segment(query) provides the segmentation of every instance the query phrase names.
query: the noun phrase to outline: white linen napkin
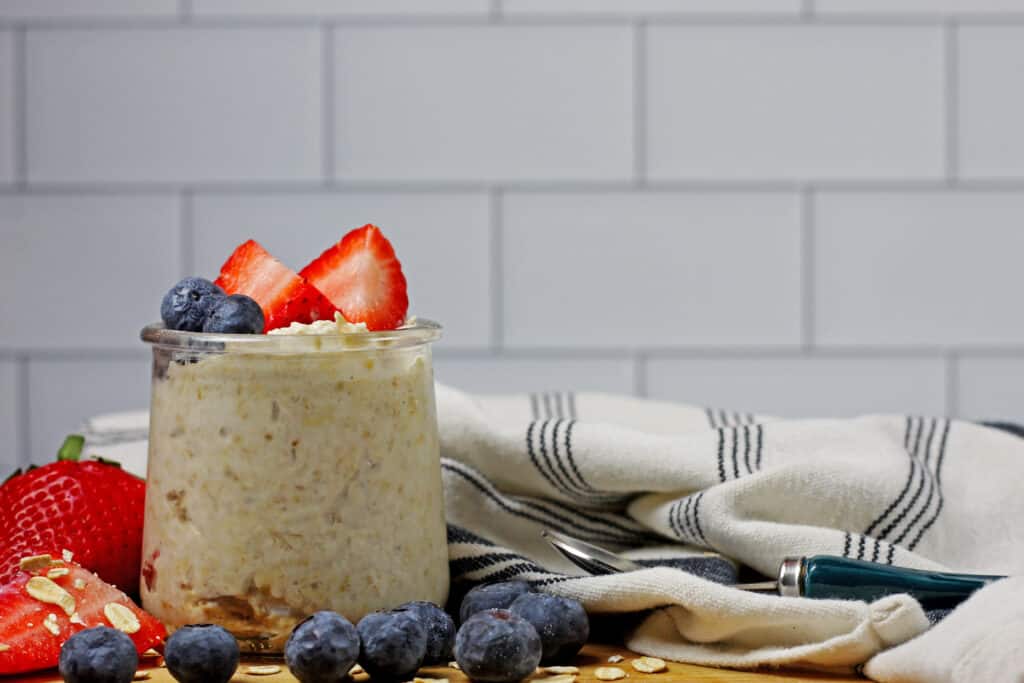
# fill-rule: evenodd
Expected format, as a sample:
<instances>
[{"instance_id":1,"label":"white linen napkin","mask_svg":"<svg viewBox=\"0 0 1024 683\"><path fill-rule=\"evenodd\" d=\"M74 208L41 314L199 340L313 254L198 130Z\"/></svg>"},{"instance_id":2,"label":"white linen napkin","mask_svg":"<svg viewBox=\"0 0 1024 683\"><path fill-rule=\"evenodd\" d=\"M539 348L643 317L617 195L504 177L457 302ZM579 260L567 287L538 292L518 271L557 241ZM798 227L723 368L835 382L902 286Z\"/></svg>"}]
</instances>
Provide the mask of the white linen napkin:
<instances>
[{"instance_id":1,"label":"white linen napkin","mask_svg":"<svg viewBox=\"0 0 1024 683\"><path fill-rule=\"evenodd\" d=\"M540 538L540 530L549 528L657 563L683 566L679 558L714 551L772 577L786 556L830 554L910 567L1016 575L1024 565L1024 533L1017 522L1024 510L1018 482L1024 477L1024 439L997 429L962 421L923 417L873 416L840 420L785 420L625 397L565 392L507 396L473 396L438 384L437 391L452 575L456 585L521 577L544 590L578 598L593 612L633 612L657 607L628 638L627 645L640 652L688 662L739 667L782 665L841 671L856 668L877 653L928 631L928 622L919 604L907 596L892 596L872 603L784 598L743 592L668 566L605 577L583 577ZM87 444L99 452L117 453L136 472L144 461L144 413L94 418L87 426ZM882 681L927 680L890 677L898 667L880 665L865 669ZM1006 650L1002 664L1024 670L1018 651ZM905 665L914 669L911 649Z\"/></svg>"}]
</instances>

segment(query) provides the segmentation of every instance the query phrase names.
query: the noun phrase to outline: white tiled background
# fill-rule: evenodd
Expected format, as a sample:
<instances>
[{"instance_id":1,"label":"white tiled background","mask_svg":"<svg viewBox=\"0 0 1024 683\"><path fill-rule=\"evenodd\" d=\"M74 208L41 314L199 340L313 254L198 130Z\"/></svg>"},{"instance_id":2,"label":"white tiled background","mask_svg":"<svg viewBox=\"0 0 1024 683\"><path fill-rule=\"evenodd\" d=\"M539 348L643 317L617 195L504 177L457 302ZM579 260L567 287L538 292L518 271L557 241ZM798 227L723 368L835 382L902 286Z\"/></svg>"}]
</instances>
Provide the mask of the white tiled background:
<instances>
[{"instance_id":1,"label":"white tiled background","mask_svg":"<svg viewBox=\"0 0 1024 683\"><path fill-rule=\"evenodd\" d=\"M47 459L65 434L90 413L144 406L149 382L147 353L136 337L171 282L188 273L212 276L235 244L253 235L297 270L351 227L375 221L392 237L409 273L414 312L443 320L448 335L436 354L438 379L480 392L567 389L622 392L786 415L842 415L887 410L1024 420L1024 0L48 0L0 0L0 419L0 466Z\"/></svg>"}]
</instances>

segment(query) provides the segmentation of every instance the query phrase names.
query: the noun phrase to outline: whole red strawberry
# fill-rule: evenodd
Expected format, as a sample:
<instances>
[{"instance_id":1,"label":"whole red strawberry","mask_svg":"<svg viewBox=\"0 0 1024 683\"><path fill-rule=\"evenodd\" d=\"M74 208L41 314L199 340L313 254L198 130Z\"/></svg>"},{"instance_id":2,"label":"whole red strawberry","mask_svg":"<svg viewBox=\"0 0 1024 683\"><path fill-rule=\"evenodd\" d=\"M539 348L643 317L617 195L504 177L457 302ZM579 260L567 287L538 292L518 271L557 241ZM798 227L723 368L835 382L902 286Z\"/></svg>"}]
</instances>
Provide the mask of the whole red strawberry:
<instances>
[{"instance_id":1,"label":"whole red strawberry","mask_svg":"<svg viewBox=\"0 0 1024 683\"><path fill-rule=\"evenodd\" d=\"M48 553L60 559L64 550L73 552L74 561L130 594L137 594L140 570L145 488L144 481L123 471L118 465L102 460L79 461L83 437L71 435L62 447L57 461L13 476L0 486L0 584L7 583L17 574L21 557Z\"/></svg>"}]
</instances>

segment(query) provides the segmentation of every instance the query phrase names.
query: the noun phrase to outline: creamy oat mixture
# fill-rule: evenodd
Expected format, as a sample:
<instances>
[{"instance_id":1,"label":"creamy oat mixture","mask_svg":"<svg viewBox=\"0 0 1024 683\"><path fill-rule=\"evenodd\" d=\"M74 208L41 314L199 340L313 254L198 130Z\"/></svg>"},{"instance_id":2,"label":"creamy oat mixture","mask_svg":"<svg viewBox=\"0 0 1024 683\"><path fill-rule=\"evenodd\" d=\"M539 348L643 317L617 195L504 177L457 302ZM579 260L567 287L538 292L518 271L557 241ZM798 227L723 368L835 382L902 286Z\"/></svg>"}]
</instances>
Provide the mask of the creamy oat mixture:
<instances>
[{"instance_id":1,"label":"creamy oat mixture","mask_svg":"<svg viewBox=\"0 0 1024 683\"><path fill-rule=\"evenodd\" d=\"M219 622L238 636L244 650L281 650L294 623L318 609L335 609L354 622L368 612L418 598L444 604L448 588L448 566L431 361L427 345L415 348L366 348L343 351L314 351L289 355L241 352L208 355L193 363L170 362L153 384L142 593L143 606L173 628L190 623Z\"/></svg>"}]
</instances>

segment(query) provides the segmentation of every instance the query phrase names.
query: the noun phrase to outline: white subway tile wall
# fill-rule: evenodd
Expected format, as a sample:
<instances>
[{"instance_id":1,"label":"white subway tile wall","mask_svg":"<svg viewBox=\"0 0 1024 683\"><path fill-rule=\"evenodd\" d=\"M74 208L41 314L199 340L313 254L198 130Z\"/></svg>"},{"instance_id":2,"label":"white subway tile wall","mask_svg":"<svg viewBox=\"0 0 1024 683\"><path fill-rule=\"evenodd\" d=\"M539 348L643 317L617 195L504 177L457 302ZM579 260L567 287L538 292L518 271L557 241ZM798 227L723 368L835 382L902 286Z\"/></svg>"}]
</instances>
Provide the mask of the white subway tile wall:
<instances>
[{"instance_id":1,"label":"white subway tile wall","mask_svg":"<svg viewBox=\"0 0 1024 683\"><path fill-rule=\"evenodd\" d=\"M106 350L138 350L140 323L153 317L167 283L182 275L179 206L174 196L71 195L63 194L0 195L0 264L6 295L0 298L0 350L27 353L57 350L72 353Z\"/></svg>"},{"instance_id":2,"label":"white subway tile wall","mask_svg":"<svg viewBox=\"0 0 1024 683\"><path fill-rule=\"evenodd\" d=\"M815 340L824 346L1024 346L1024 315L1018 315L1024 284L1024 269L1020 265L1024 247L1024 193L969 192L865 193L821 193L814 202Z\"/></svg>"},{"instance_id":3,"label":"white subway tile wall","mask_svg":"<svg viewBox=\"0 0 1024 683\"><path fill-rule=\"evenodd\" d=\"M962 145L959 158L962 174L969 178L1012 178L1024 175L1024 129L1020 125L1024 112L1024 92L1015 87L1007 87L1006 83L1016 81L1024 69L1024 26L962 27L959 32L959 108L956 114L960 122Z\"/></svg>"},{"instance_id":4,"label":"white subway tile wall","mask_svg":"<svg viewBox=\"0 0 1024 683\"><path fill-rule=\"evenodd\" d=\"M1000 13L1017 13L1024 12L1024 1L1020 0L814 0L814 9L822 15L835 14L857 15L862 14L892 15L911 14L933 15L962 13L975 14Z\"/></svg>"},{"instance_id":5,"label":"white subway tile wall","mask_svg":"<svg viewBox=\"0 0 1024 683\"><path fill-rule=\"evenodd\" d=\"M846 357L771 357L749 358L735 357L676 359L652 359L647 366L648 377L647 394L653 398L682 401L746 412L796 418L895 412L909 412L934 415L947 412L945 363L941 355L930 357L890 357L868 358Z\"/></svg>"},{"instance_id":6,"label":"white subway tile wall","mask_svg":"<svg viewBox=\"0 0 1024 683\"><path fill-rule=\"evenodd\" d=\"M178 0L0 0L0 19L39 20L83 19L101 18L105 19L120 18L154 17L177 18L180 4Z\"/></svg>"},{"instance_id":7,"label":"white subway tile wall","mask_svg":"<svg viewBox=\"0 0 1024 683\"><path fill-rule=\"evenodd\" d=\"M15 43L15 36L13 32L0 30L0 184L14 182L17 151L16 138L17 134L15 121L16 115L15 82L16 78Z\"/></svg>"},{"instance_id":8,"label":"white subway tile wall","mask_svg":"<svg viewBox=\"0 0 1024 683\"><path fill-rule=\"evenodd\" d=\"M435 360L435 377L437 381L469 391L485 393L502 393L552 391L582 391L627 394L633 393L636 385L635 363L629 357L601 358L558 357L554 358L493 358L453 357L443 353Z\"/></svg>"},{"instance_id":9,"label":"white subway tile wall","mask_svg":"<svg viewBox=\"0 0 1024 683\"><path fill-rule=\"evenodd\" d=\"M576 348L648 348L745 345L798 347L801 343L800 298L801 259L799 202L795 194L729 194L613 192L598 194L544 193L530 194L508 193L503 202L504 341L511 347Z\"/></svg>"},{"instance_id":10,"label":"white subway tile wall","mask_svg":"<svg viewBox=\"0 0 1024 683\"><path fill-rule=\"evenodd\" d=\"M87 417L100 413L130 410L147 405L149 399L150 361L143 353L135 353L133 358L117 359L47 359L31 360L28 365L29 388L27 397L29 422L28 438L31 445L31 455L34 462L46 462L53 459L65 436L80 426Z\"/></svg>"},{"instance_id":11,"label":"white subway tile wall","mask_svg":"<svg viewBox=\"0 0 1024 683\"><path fill-rule=\"evenodd\" d=\"M0 436L4 445L0 448L0 465L9 468L19 461L19 456L24 446L21 442L22 430L18 423L22 413L19 408L19 388L18 383L19 366L14 360L0 360Z\"/></svg>"},{"instance_id":12,"label":"white subway tile wall","mask_svg":"<svg viewBox=\"0 0 1024 683\"><path fill-rule=\"evenodd\" d=\"M490 10L490 0L192 0L192 11L196 16L230 17L333 17L360 16L416 17L486 15Z\"/></svg>"},{"instance_id":13,"label":"white subway tile wall","mask_svg":"<svg viewBox=\"0 0 1024 683\"><path fill-rule=\"evenodd\" d=\"M450 27L349 27L334 34L335 135L336 173L340 179L370 181L460 180L471 181L629 180L633 169L632 33L627 26L568 27L467 25Z\"/></svg>"},{"instance_id":14,"label":"white subway tile wall","mask_svg":"<svg viewBox=\"0 0 1024 683\"><path fill-rule=\"evenodd\" d=\"M321 32L313 28L129 28L110 29L28 31L26 51L26 127L29 181L43 183L177 183L231 181L308 181L321 178Z\"/></svg>"},{"instance_id":15,"label":"white subway tile wall","mask_svg":"<svg viewBox=\"0 0 1024 683\"><path fill-rule=\"evenodd\" d=\"M721 14L726 15L747 13L756 15L761 14L797 15L802 9L802 0L504 0L503 9L506 14L513 16L519 14L532 15L603 15L607 16L640 15L654 15L658 16L693 13Z\"/></svg>"},{"instance_id":16,"label":"white subway tile wall","mask_svg":"<svg viewBox=\"0 0 1024 683\"><path fill-rule=\"evenodd\" d=\"M297 269L354 226L376 221L393 239L409 275L414 311L446 324L436 366L439 380L474 391L581 390L617 392L788 416L835 416L891 411L1024 421L1024 318L1019 314L1024 236L1024 96L1013 85L1024 66L1024 0L94 0L0 0L0 285L0 431L0 469L49 458L63 436L93 412L146 406L150 367L137 331L157 315L160 296L182 274L213 275L236 243L253 236Z\"/></svg>"},{"instance_id":17,"label":"white subway tile wall","mask_svg":"<svg viewBox=\"0 0 1024 683\"><path fill-rule=\"evenodd\" d=\"M797 180L937 178L943 173L943 64L942 33L938 27L878 27L801 25L775 26L656 26L649 29L646 57L649 95L647 108L649 177L660 180L726 179L730 180L791 179Z\"/></svg>"},{"instance_id":18,"label":"white subway tile wall","mask_svg":"<svg viewBox=\"0 0 1024 683\"><path fill-rule=\"evenodd\" d=\"M958 390L958 413L964 416L975 419L984 419L1020 421L1024 399L1024 357L969 357L960 358L958 365L958 375L956 379Z\"/></svg>"}]
</instances>

